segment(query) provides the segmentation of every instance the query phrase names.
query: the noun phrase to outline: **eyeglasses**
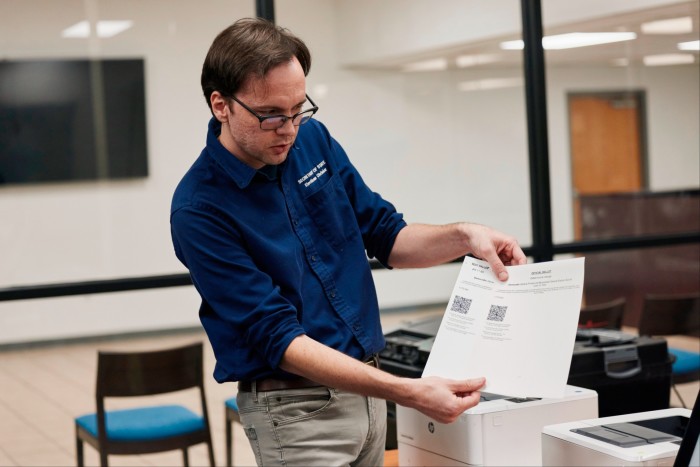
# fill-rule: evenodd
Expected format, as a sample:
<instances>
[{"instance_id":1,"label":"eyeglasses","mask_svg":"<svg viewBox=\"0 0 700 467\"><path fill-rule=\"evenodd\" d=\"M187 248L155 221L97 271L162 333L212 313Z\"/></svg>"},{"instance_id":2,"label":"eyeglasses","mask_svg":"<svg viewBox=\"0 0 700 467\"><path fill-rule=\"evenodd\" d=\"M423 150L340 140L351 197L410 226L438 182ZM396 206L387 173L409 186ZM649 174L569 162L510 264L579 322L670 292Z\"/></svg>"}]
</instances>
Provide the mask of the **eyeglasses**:
<instances>
[{"instance_id":1,"label":"eyeglasses","mask_svg":"<svg viewBox=\"0 0 700 467\"><path fill-rule=\"evenodd\" d=\"M291 120L294 126L298 126L302 125L310 120L314 114L318 111L318 107L308 95L305 95L306 97L313 107L297 113L291 116L281 115L262 116L258 114L252 109L235 97L230 95L230 98L239 104L258 119L262 130L276 130L285 125L288 120Z\"/></svg>"}]
</instances>

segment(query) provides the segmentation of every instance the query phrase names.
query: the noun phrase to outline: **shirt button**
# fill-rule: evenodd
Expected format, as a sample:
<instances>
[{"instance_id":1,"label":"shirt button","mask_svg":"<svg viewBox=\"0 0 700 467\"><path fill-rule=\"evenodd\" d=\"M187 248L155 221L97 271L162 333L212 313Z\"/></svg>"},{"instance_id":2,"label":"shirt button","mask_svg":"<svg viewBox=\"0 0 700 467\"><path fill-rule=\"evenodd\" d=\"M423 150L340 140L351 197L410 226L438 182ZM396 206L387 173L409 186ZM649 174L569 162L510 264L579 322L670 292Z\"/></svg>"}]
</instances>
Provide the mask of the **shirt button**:
<instances>
[{"instance_id":1,"label":"shirt button","mask_svg":"<svg viewBox=\"0 0 700 467\"><path fill-rule=\"evenodd\" d=\"M298 225L298 221L297 219L293 219L293 221L292 221L294 226L297 226Z\"/></svg>"},{"instance_id":2,"label":"shirt button","mask_svg":"<svg viewBox=\"0 0 700 467\"><path fill-rule=\"evenodd\" d=\"M311 261L314 262L318 259L317 258L316 255L312 255L311 257Z\"/></svg>"},{"instance_id":3,"label":"shirt button","mask_svg":"<svg viewBox=\"0 0 700 467\"><path fill-rule=\"evenodd\" d=\"M334 290L330 292L330 296L331 298L335 298L336 296L336 291Z\"/></svg>"}]
</instances>

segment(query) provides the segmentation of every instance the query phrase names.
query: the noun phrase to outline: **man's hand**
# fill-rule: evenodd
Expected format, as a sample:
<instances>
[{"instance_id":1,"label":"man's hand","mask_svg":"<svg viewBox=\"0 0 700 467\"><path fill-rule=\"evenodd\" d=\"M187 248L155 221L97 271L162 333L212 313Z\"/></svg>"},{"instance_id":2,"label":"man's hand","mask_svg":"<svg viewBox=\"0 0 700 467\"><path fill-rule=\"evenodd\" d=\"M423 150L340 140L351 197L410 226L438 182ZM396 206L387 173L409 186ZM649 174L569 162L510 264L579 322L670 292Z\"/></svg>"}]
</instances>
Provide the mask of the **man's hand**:
<instances>
[{"instance_id":1,"label":"man's hand","mask_svg":"<svg viewBox=\"0 0 700 467\"><path fill-rule=\"evenodd\" d=\"M410 380L411 390L407 392L406 398L398 398L396 402L402 405L416 409L431 418L442 423L450 423L456 420L463 412L479 403L480 397L480 389L485 385L485 379L481 378L466 380L453 380L433 376L424 378Z\"/></svg>"},{"instance_id":2,"label":"man's hand","mask_svg":"<svg viewBox=\"0 0 700 467\"><path fill-rule=\"evenodd\" d=\"M468 244L473 255L488 262L499 280L504 281L508 279L508 275L505 266L526 264L527 260L523 252L515 238L483 225L467 223L462 225L465 230Z\"/></svg>"}]
</instances>

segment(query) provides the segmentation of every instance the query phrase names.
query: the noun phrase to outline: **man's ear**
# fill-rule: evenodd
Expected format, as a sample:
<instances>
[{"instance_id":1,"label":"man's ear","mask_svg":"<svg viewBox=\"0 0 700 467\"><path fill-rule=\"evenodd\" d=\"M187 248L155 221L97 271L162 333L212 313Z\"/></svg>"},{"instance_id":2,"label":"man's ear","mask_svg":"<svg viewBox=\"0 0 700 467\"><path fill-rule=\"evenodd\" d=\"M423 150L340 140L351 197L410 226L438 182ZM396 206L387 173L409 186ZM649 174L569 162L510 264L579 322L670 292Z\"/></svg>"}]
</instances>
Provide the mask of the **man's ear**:
<instances>
[{"instance_id":1,"label":"man's ear","mask_svg":"<svg viewBox=\"0 0 700 467\"><path fill-rule=\"evenodd\" d=\"M227 99L224 98L219 91L215 91L210 95L210 100L212 112L214 116L219 122L223 123L227 122L228 118L228 114L227 109L229 104Z\"/></svg>"}]
</instances>

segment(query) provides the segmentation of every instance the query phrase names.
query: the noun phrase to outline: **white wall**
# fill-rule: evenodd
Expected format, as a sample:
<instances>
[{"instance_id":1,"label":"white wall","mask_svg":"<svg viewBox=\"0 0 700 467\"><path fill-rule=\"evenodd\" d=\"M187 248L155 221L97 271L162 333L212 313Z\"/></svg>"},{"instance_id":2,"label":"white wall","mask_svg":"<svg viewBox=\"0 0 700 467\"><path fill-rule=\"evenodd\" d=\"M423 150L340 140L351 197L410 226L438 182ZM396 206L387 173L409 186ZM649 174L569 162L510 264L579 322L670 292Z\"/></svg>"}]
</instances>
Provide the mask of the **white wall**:
<instances>
[{"instance_id":1,"label":"white wall","mask_svg":"<svg viewBox=\"0 0 700 467\"><path fill-rule=\"evenodd\" d=\"M209 113L199 86L199 77L204 56L215 34L239 17L255 15L254 2L249 0L209 0L202 2L159 0L138 1L2 0L0 4L0 59L39 57L139 57L145 58L149 163L149 177L144 180L54 184L38 186L0 187L0 287L165 274L185 272L173 254L169 230L169 207L173 188L203 147ZM0 343L16 342L197 325L198 300L192 287L181 287L149 291L0 303ZM121 36L105 40L61 39L61 30L86 18L134 20L134 27Z\"/></svg>"},{"instance_id":2,"label":"white wall","mask_svg":"<svg viewBox=\"0 0 700 467\"><path fill-rule=\"evenodd\" d=\"M493 34L495 30L519 29L519 1L402 1L398 11L395 2L371 2L367 0L277 0L276 21L302 36L312 49L314 61L307 88L321 108L318 118L326 123L374 189L393 201L409 221L448 222L465 219L488 224L516 235L524 245L530 242L526 125L522 87L478 92L457 92L457 82L492 75L492 70L413 74L348 70L342 63L397 55L464 39L463 34ZM192 2L165 0L132 1L0 0L0 59L30 57L145 56L150 177L142 181L0 187L0 287L185 272L171 250L168 217L170 198L176 183L202 149L209 114L198 85L201 63L214 35L236 18L254 14L253 0ZM647 89L652 188L698 187L698 66L649 70L624 71L578 67L548 70L549 123L555 238L559 241L571 240L570 185L565 94L568 90L641 87ZM0 303L0 344L6 343L196 325L198 301L192 287ZM456 265L424 271L378 271L376 275L382 308L447 301L458 269ZM135 27L118 39L85 41L60 39L60 30L86 17L135 20ZM504 69L498 73L519 77L521 69ZM630 2L603 2L619 6Z\"/></svg>"}]
</instances>

